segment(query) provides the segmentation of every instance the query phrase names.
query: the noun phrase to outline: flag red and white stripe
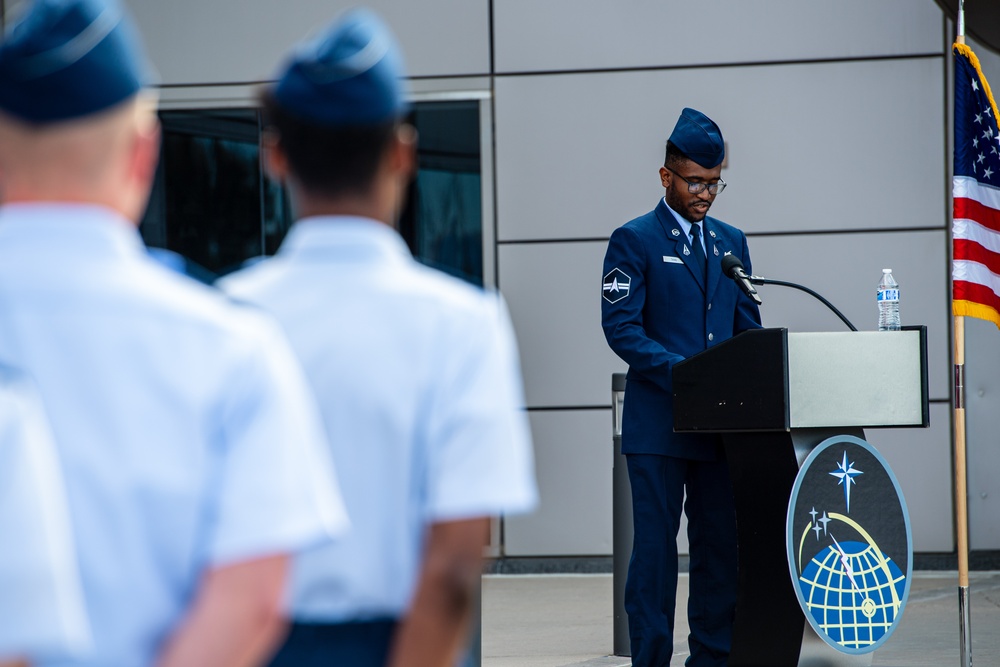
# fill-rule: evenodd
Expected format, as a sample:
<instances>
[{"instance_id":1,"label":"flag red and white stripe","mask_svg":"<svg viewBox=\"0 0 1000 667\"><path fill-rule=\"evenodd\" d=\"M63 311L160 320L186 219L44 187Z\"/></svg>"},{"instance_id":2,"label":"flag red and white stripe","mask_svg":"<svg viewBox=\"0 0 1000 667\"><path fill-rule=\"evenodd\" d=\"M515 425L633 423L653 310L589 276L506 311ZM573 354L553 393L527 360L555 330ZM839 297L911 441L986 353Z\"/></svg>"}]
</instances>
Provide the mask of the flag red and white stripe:
<instances>
[{"instance_id":1,"label":"flag red and white stripe","mask_svg":"<svg viewBox=\"0 0 1000 667\"><path fill-rule=\"evenodd\" d=\"M953 183L953 246L954 250L953 273L955 314L973 316L992 320L1000 326L1000 189L985 186L968 177L955 177Z\"/></svg>"}]
</instances>

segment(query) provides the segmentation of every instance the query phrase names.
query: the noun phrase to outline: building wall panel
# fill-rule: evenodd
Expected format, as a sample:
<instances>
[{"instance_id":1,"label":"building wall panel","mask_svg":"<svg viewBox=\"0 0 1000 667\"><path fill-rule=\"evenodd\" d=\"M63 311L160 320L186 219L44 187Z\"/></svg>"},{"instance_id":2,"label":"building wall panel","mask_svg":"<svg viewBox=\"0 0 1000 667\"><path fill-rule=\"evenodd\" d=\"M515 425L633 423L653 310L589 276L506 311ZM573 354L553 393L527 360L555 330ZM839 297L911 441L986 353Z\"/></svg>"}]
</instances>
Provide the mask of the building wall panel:
<instances>
[{"instance_id":1,"label":"building wall panel","mask_svg":"<svg viewBox=\"0 0 1000 667\"><path fill-rule=\"evenodd\" d=\"M579 556L610 555L612 551L612 531L611 492L613 455L611 409L564 411L535 411L530 416L535 448L536 471L540 489L540 507L531 515L504 518L505 554L509 556Z\"/></svg>"},{"instance_id":2,"label":"building wall panel","mask_svg":"<svg viewBox=\"0 0 1000 667\"><path fill-rule=\"evenodd\" d=\"M875 3L865 0L844 0L834 3L810 3L793 0L717 0L695 3L624 0L615 3L598 0L499 0L494 3L497 71L505 72L655 67L712 63L727 63L882 56L941 51L943 35L943 13L932 0L885 0Z\"/></svg>"},{"instance_id":3,"label":"building wall panel","mask_svg":"<svg viewBox=\"0 0 1000 667\"><path fill-rule=\"evenodd\" d=\"M611 373L626 371L627 367L608 347L601 328L601 279L605 243L520 244L502 245L499 249L499 280L501 289L508 301L519 342L526 389L526 399L529 407L611 406Z\"/></svg>"},{"instance_id":4,"label":"building wall panel","mask_svg":"<svg viewBox=\"0 0 1000 667\"><path fill-rule=\"evenodd\" d=\"M337 13L358 3L342 1L298 0L294 2L275 2L268 0L126 0L144 34L150 55L165 84L178 85L263 81L273 77L279 62L292 44L325 26ZM489 21L487 0L422 0L418 2L398 2L391 0L372 0L365 4L381 14L397 35L405 54L410 76L445 76L489 73Z\"/></svg>"},{"instance_id":5,"label":"building wall panel","mask_svg":"<svg viewBox=\"0 0 1000 667\"><path fill-rule=\"evenodd\" d=\"M750 232L930 227L945 227L948 189L943 174L946 130L942 100L944 61L941 57L911 60L509 77L496 78L497 190L500 240L558 239L606 237L619 224L652 208L662 193L658 174L665 142L683 106L701 109L720 124L728 146L728 165L721 173L730 186L716 201L713 214Z\"/></svg>"}]
</instances>

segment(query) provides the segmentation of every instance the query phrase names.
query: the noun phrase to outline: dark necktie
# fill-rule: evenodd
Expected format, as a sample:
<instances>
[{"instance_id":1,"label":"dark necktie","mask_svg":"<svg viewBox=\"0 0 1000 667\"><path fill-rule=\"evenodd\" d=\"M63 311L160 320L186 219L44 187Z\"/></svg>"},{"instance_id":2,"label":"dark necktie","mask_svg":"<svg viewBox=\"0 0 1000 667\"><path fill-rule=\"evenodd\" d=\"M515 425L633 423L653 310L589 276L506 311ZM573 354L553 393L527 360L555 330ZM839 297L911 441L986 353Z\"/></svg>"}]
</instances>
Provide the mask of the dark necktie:
<instances>
[{"instance_id":1,"label":"dark necktie","mask_svg":"<svg viewBox=\"0 0 1000 667\"><path fill-rule=\"evenodd\" d=\"M700 269L703 279L706 275L707 267L707 260L701 240L701 232L700 227L697 223L693 223L691 227L692 250L697 264Z\"/></svg>"}]
</instances>

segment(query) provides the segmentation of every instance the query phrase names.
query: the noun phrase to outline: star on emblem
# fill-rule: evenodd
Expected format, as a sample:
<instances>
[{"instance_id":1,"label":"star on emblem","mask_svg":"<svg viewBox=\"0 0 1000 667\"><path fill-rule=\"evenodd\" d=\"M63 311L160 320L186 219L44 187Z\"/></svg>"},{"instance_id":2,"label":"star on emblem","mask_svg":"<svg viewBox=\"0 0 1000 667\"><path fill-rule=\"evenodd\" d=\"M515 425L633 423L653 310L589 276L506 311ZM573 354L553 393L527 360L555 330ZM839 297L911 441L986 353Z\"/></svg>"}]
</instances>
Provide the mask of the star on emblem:
<instances>
[{"instance_id":1,"label":"star on emblem","mask_svg":"<svg viewBox=\"0 0 1000 667\"><path fill-rule=\"evenodd\" d=\"M825 510L822 517L817 522L822 524L824 535L828 534L827 533L827 526L831 519L827 516L827 512Z\"/></svg>"},{"instance_id":2,"label":"star on emblem","mask_svg":"<svg viewBox=\"0 0 1000 667\"><path fill-rule=\"evenodd\" d=\"M983 174L984 177L988 179L990 178L993 172L989 167L987 167Z\"/></svg>"},{"instance_id":3,"label":"star on emblem","mask_svg":"<svg viewBox=\"0 0 1000 667\"><path fill-rule=\"evenodd\" d=\"M839 478L838 485L843 484L848 514L850 510L850 489L852 484L856 484L854 477L864 473L854 468L853 467L853 462L848 463L846 451L844 451L842 462L837 464L838 469L828 474ZM825 512L823 517L826 518Z\"/></svg>"},{"instance_id":4,"label":"star on emblem","mask_svg":"<svg viewBox=\"0 0 1000 667\"><path fill-rule=\"evenodd\" d=\"M980 154L979 153L977 162L981 163L985 160L985 156L984 154Z\"/></svg>"},{"instance_id":5,"label":"star on emblem","mask_svg":"<svg viewBox=\"0 0 1000 667\"><path fill-rule=\"evenodd\" d=\"M976 123L982 123L982 116L981 114L977 114L974 119Z\"/></svg>"}]
</instances>

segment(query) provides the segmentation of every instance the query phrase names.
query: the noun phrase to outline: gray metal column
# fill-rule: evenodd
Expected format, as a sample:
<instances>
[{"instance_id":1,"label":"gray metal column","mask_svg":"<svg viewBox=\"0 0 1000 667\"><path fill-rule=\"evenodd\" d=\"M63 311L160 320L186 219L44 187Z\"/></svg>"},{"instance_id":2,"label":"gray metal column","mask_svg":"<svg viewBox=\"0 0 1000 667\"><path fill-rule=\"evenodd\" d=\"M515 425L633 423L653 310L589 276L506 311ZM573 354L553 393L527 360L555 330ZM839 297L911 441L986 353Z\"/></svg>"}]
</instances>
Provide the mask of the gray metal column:
<instances>
[{"instance_id":1,"label":"gray metal column","mask_svg":"<svg viewBox=\"0 0 1000 667\"><path fill-rule=\"evenodd\" d=\"M631 656L628 626L628 619L624 605L624 590L632 547L633 535L631 492L625 457L621 454L622 417L626 380L625 373L612 374L612 407L613 429L613 601L613 654L617 656Z\"/></svg>"}]
</instances>

